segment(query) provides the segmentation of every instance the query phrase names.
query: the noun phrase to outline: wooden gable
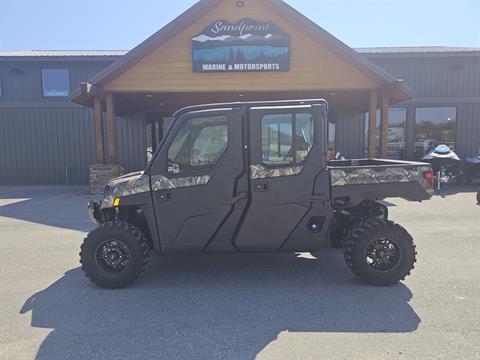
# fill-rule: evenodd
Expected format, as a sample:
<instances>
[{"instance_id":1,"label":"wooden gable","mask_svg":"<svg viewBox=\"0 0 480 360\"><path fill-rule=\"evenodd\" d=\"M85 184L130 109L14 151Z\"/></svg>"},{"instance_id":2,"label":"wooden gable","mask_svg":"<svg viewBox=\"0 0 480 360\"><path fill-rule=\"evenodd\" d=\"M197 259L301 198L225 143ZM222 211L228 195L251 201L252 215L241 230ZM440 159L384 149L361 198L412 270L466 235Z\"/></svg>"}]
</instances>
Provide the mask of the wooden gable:
<instances>
[{"instance_id":1,"label":"wooden gable","mask_svg":"<svg viewBox=\"0 0 480 360\"><path fill-rule=\"evenodd\" d=\"M346 55L338 51L325 39L318 36L305 26L288 18L278 11L273 11L265 0L244 0L245 7L237 7L237 1L227 0L218 0L216 6L193 22L186 25L166 41L161 43L152 51L101 87L106 91L115 92L209 92L228 91L232 92L263 91L333 91L375 89L380 85L378 77L357 65ZM271 22L291 36L291 63L289 72L196 73L192 72L192 37L199 33L208 25L219 20L225 20L233 23L246 18L266 22Z\"/></svg>"}]
</instances>

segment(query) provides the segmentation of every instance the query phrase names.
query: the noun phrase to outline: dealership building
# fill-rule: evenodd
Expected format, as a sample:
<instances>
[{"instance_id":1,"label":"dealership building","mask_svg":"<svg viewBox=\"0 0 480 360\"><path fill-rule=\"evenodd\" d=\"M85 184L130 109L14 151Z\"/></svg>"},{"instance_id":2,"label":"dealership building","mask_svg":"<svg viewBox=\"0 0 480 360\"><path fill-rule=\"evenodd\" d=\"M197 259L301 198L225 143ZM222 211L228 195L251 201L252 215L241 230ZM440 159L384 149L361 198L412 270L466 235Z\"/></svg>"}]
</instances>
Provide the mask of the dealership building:
<instances>
[{"instance_id":1,"label":"dealership building","mask_svg":"<svg viewBox=\"0 0 480 360\"><path fill-rule=\"evenodd\" d=\"M282 1L262 1L202 0L142 43L130 51L0 51L0 184L87 184L93 177L108 177L124 171L142 170L146 165L147 151L154 151L160 141L173 113L181 107L202 103L307 98L325 98L330 105L328 133L329 145L349 158L378 157L413 160L421 158L432 141L447 143L463 158L477 154L480 142L480 48L443 47L368 48L352 49Z\"/></svg>"}]
</instances>

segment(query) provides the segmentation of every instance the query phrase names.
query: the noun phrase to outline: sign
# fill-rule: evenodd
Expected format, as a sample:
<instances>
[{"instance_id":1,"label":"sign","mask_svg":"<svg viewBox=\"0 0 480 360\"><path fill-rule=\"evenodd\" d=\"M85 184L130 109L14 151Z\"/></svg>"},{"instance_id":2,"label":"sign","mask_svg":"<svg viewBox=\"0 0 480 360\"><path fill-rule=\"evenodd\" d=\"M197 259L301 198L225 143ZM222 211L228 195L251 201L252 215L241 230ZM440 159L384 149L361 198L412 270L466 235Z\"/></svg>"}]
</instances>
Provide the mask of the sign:
<instances>
[{"instance_id":1,"label":"sign","mask_svg":"<svg viewBox=\"0 0 480 360\"><path fill-rule=\"evenodd\" d=\"M215 22L206 27L202 32L192 38L192 56L194 72L277 72L290 70L290 36L270 22L259 22L248 18L235 23L231 23L221 20Z\"/></svg>"}]
</instances>

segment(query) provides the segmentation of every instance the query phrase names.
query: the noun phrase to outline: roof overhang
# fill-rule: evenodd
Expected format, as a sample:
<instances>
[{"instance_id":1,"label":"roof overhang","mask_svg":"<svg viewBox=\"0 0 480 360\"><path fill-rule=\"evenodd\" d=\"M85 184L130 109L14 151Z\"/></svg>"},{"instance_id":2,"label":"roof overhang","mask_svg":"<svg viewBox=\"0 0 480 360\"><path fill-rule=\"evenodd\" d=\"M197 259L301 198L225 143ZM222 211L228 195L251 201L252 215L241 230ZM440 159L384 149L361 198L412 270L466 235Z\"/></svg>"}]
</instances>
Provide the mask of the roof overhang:
<instances>
[{"instance_id":1,"label":"roof overhang","mask_svg":"<svg viewBox=\"0 0 480 360\"><path fill-rule=\"evenodd\" d=\"M330 50L340 55L359 70L376 80L378 87L390 95L390 102L393 104L407 100L413 97L413 92L400 80L396 79L390 74L333 36L282 0L263 1L272 11L276 12L294 25L303 29L311 34L313 38L328 44ZM221 0L201 0L193 6L140 44L82 85L72 96L72 101L87 106L92 106L92 96L110 82L126 71L135 64L158 48L187 23L197 20L205 14L216 7Z\"/></svg>"}]
</instances>

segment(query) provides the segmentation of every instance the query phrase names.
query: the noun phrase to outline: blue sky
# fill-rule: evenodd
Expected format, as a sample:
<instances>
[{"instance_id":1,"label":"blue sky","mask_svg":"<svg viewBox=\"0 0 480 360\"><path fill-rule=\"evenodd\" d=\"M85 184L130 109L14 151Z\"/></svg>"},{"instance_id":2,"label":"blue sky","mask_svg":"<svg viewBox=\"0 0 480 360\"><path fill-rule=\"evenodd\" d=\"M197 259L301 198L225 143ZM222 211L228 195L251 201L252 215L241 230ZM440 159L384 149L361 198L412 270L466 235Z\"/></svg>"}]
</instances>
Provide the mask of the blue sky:
<instances>
[{"instance_id":1,"label":"blue sky","mask_svg":"<svg viewBox=\"0 0 480 360\"><path fill-rule=\"evenodd\" d=\"M130 49L142 41L196 2L189 0L14 0L0 0L0 50L71 49ZM464 46L480 47L480 0L417 0L288 0L286 1L338 38L353 47L386 46L416 46L427 45Z\"/></svg>"}]
</instances>

